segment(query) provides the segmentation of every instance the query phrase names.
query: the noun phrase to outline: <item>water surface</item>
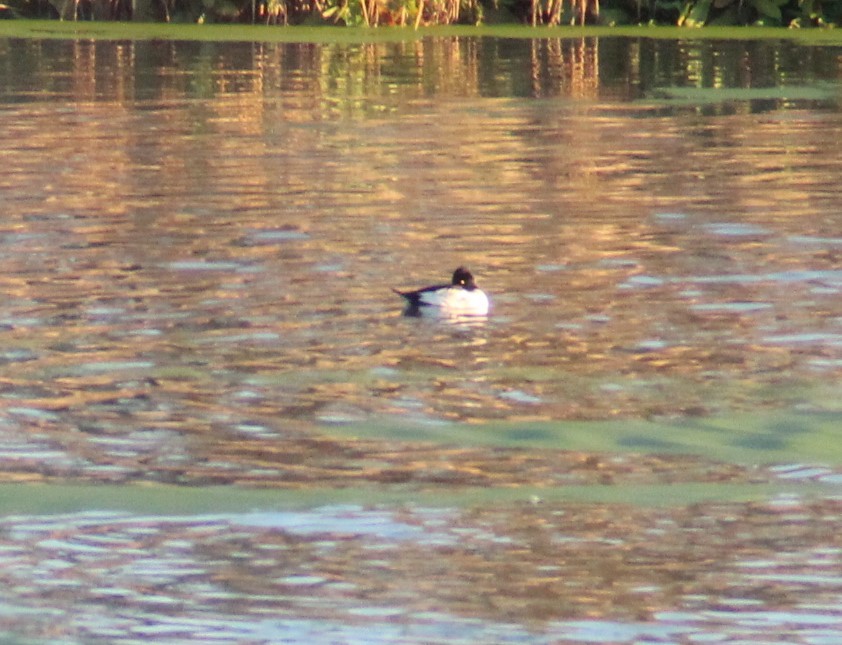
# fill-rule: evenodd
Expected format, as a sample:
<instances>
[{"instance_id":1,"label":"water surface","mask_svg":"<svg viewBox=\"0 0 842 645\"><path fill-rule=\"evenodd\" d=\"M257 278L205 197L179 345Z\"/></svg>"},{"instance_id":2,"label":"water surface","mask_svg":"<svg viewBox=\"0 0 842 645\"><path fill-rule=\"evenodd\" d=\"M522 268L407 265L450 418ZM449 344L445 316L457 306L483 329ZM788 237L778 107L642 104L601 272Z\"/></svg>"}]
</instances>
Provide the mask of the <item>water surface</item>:
<instances>
[{"instance_id":1,"label":"water surface","mask_svg":"<svg viewBox=\"0 0 842 645\"><path fill-rule=\"evenodd\" d=\"M832 642L839 630L839 378L842 367L839 48L772 41L658 41L641 38L514 39L453 37L391 43L319 44L0 40L0 190L4 207L0 230L0 480L3 484L1 628L19 637L74 642L276 642L280 640L447 642L705 642L785 636L796 643ZM392 289L441 282L460 264L469 265L494 302L488 320L454 324L405 318Z\"/></svg>"}]
</instances>

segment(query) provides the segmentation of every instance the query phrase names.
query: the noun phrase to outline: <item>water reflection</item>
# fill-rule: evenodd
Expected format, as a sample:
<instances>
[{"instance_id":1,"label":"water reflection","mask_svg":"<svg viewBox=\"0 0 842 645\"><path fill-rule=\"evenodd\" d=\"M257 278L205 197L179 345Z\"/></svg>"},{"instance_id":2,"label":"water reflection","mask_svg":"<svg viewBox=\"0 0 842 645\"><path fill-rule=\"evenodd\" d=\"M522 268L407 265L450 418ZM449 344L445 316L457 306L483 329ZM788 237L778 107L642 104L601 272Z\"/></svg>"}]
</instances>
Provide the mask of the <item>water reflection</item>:
<instances>
[{"instance_id":1,"label":"water reflection","mask_svg":"<svg viewBox=\"0 0 842 645\"><path fill-rule=\"evenodd\" d=\"M1 586L9 591L0 627L33 638L124 641L140 638L271 641L330 629L348 642L382 633L409 640L522 641L744 638L751 629L816 641L838 626L837 581L825 572L838 558L838 384L842 363L840 279L838 51L771 42L708 43L613 39L572 41L433 38L411 43L359 45L39 42L0 41L0 88L3 219L0 223L0 479L5 482L162 483L284 489L290 493L392 491L440 496L536 489L536 503L476 502L461 510L404 506L313 509L282 515L12 517L0 521ZM463 262L477 272L495 307L482 326L445 325L405 318L390 288L407 280L432 281ZM617 495L676 496L674 508L645 508L628 502L564 504L547 493L575 486ZM713 421L706 415L794 407L811 413L764 421ZM719 499L720 485L747 487L754 502L690 502L688 485L702 487L701 499ZM752 487L782 482L817 496L769 499ZM685 421L641 426L640 417ZM569 420L620 419L614 426Z\"/></svg>"},{"instance_id":2,"label":"water reflection","mask_svg":"<svg viewBox=\"0 0 842 645\"><path fill-rule=\"evenodd\" d=\"M559 641L633 643L643 640L718 641L786 637L794 642L829 642L842 626L837 568L840 552L837 502L810 503L796 498L781 498L766 504L706 504L679 511L593 506L522 505L505 509L481 507L464 512L436 508L366 509L356 506L180 518L99 513L4 519L0 547L0 577L8 594L1 627L24 637L129 643L145 638L198 642L273 642L306 638L317 642L372 642L372 633L385 642L555 642Z\"/></svg>"},{"instance_id":3,"label":"water reflection","mask_svg":"<svg viewBox=\"0 0 842 645\"><path fill-rule=\"evenodd\" d=\"M5 300L0 319L8 328L10 393L24 408L68 411L96 427L126 412L143 428L190 418L197 428L261 414L306 420L410 414L421 420L541 419L703 413L799 398L776 388L782 383L802 383L839 370L836 183L828 179L841 171L831 133L839 130L839 117L824 101L774 102L785 109L754 117L749 97L736 112L713 116L633 102L655 86L676 88L698 83L674 49L716 51L711 60L724 67L742 59L747 75L736 85L810 86L836 72L832 51L802 51L793 44L659 42L644 40L529 41L435 39L411 43L341 46L268 44L22 42L20 65L2 84L6 105L6 171L0 180L9 209L2 239ZM443 266L476 265L495 302L494 318L471 334L400 320L390 292L397 271L414 279L437 279ZM775 79L752 76L764 57L773 45L780 63ZM545 101L557 95L591 97L589 101ZM451 65L460 73L432 74Z\"/></svg>"},{"instance_id":4,"label":"water reflection","mask_svg":"<svg viewBox=\"0 0 842 645\"><path fill-rule=\"evenodd\" d=\"M399 109L404 102L432 97L562 97L622 100L663 97L680 88L767 90L746 103L738 93L724 110L730 113L747 107L754 111L770 111L799 104L798 88L811 88L805 98L833 106L838 104L837 82L840 50L834 46L808 47L785 40L730 41L609 38L541 38L533 40L454 37L433 37L418 41L345 45L294 43L233 43L52 41L8 40L0 44L0 54L16 63L0 93L5 102L43 100L53 96L82 101L129 101L163 99L185 95L196 99L228 94L281 95L301 110L311 100L310 107L324 114L368 115ZM774 88L794 88L796 100Z\"/></svg>"}]
</instances>

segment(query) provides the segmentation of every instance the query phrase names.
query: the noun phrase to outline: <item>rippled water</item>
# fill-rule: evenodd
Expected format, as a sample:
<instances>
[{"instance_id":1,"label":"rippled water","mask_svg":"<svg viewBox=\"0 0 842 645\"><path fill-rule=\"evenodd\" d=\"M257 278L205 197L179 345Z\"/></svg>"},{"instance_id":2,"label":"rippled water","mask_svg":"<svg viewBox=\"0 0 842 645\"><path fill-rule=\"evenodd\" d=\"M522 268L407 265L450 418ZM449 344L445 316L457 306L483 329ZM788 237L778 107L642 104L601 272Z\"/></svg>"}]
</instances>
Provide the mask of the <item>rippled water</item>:
<instances>
[{"instance_id":1,"label":"rippled water","mask_svg":"<svg viewBox=\"0 0 842 645\"><path fill-rule=\"evenodd\" d=\"M0 629L22 638L76 642L272 642L309 639L319 642L732 642L784 637L799 643L834 643L840 631L838 390L842 359L839 49L770 42L439 38L400 43L351 45L0 40L0 193L4 205L0 229L0 482L2 587ZM490 318L471 325L405 318L392 290L440 282L459 264L469 265L493 302ZM242 499L217 503L218 486L246 488Z\"/></svg>"}]
</instances>

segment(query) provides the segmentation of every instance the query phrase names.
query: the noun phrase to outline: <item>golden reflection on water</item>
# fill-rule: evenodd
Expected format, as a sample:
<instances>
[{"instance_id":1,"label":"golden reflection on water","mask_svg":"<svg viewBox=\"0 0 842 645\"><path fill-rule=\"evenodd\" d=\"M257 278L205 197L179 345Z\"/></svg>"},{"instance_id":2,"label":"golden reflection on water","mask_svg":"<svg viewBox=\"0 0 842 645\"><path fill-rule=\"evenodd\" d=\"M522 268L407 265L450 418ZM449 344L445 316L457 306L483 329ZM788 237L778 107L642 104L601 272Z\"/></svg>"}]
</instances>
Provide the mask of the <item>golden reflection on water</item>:
<instances>
[{"instance_id":1,"label":"golden reflection on water","mask_svg":"<svg viewBox=\"0 0 842 645\"><path fill-rule=\"evenodd\" d=\"M126 98L94 104L99 46L76 44L70 90L82 103L62 113L27 104L27 120L10 119L12 132L27 144L8 153L7 189L24 197L7 225L6 288L12 297L5 316L19 345L35 354L23 365L12 359L12 391L59 374L53 408L86 409L91 388L108 388L72 372L76 363L151 362L154 399L205 402L179 418L203 426L203 406L213 407L241 373L252 374L259 395L282 416L307 418L339 398L363 415L416 409L428 417L465 420L500 418L552 419L703 412L772 402L778 382L811 378L810 369L838 372L835 192L821 178L839 164L825 132L837 127L837 114L818 112L808 118L740 115L699 123L683 114L644 118L600 104L501 104L485 113L478 103L450 102L452 95L476 96L478 77L464 62L478 55L474 44L435 40L422 64L452 65L468 76L441 75L454 85L430 85L424 75L372 100L371 85L384 92L383 44L348 52L305 46L275 49L258 74L235 75L199 52L196 72L164 74L161 92L170 99L133 108ZM386 288L402 280L435 279L461 261L477 268L494 296L497 320L473 336L397 320ZM547 53L572 75L548 94L576 95L573 79L579 60L548 44ZM345 85L324 85L339 53L351 68ZM317 68L310 74L278 75L286 57ZM195 103L179 98L193 82L214 99ZM60 172L44 185L44 162L61 159ZM395 120L377 107L386 98L403 111ZM819 342L771 342L813 332ZM208 386L198 374L215 369L224 377ZM250 48L245 59L264 62L265 48ZM159 405L158 424L174 413L168 402ZM411 106L429 92L442 104ZM373 387L367 370L390 369ZM347 121L325 123L337 105ZM276 374L289 374L287 386L275 389ZM816 272L790 280L785 273ZM751 395L767 385L770 395ZM125 80L135 70L124 63Z\"/></svg>"},{"instance_id":2,"label":"golden reflection on water","mask_svg":"<svg viewBox=\"0 0 842 645\"><path fill-rule=\"evenodd\" d=\"M292 514L169 519L81 514L0 519L0 579L15 601L0 624L17 634L68 639L217 638L263 643L330 626L348 642L398 623L409 642L431 642L458 629L466 642L570 638L590 629L624 643L712 634L721 640L747 637L761 615L769 633L796 615L795 635L817 636L817 612L838 628L838 580L816 573L838 564L837 472L798 463L799 454L817 455L832 434L842 356L837 102L821 88L834 56L778 44L776 70L764 62L771 44L744 43L736 56L716 56L711 44L586 39L527 41L431 38L411 43L345 46L181 43L25 43L18 74L0 81L4 214L0 229L0 482L107 483L166 482L179 487L121 487L153 496L161 513L190 486L285 490L289 493L356 491L358 506ZM703 423L682 431L664 424L662 434L623 427L611 450L573 449L563 441L564 421L688 417L797 406L827 416L822 430L791 416L750 433ZM492 316L476 327L405 318L391 288L440 282L464 263L492 297ZM716 91L723 84L739 88L770 87L769 94L745 100L705 93L688 106L675 89L691 84ZM696 484L713 500L725 486L743 487L766 501L689 503L680 493ZM567 503L551 494L577 487L617 495L623 503ZM411 503L368 509L370 491L402 493ZM646 486L679 501L656 508L632 503ZM805 495L765 500L769 486L787 481ZM724 444L750 456L740 466L713 457ZM786 97L790 80L817 92L798 102ZM507 441L479 440L493 431L493 422L508 423ZM501 499L512 491L537 490L533 504ZM114 508L83 491L85 509ZM48 610L49 625L32 619L37 610ZM758 466L757 455L786 466ZM489 490L495 503L469 497Z\"/></svg>"}]
</instances>

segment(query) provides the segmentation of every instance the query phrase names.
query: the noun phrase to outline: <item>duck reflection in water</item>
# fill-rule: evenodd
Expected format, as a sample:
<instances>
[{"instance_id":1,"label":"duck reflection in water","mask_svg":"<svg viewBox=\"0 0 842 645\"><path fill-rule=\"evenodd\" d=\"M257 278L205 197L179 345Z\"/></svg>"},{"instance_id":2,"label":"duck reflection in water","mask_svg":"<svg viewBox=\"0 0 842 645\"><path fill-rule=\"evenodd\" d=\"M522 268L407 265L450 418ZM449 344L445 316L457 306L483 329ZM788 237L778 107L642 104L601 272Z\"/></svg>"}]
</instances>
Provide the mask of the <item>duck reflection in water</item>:
<instances>
[{"instance_id":1,"label":"duck reflection in water","mask_svg":"<svg viewBox=\"0 0 842 645\"><path fill-rule=\"evenodd\" d=\"M488 316L490 303L487 295L477 287L473 275L464 267L459 267L454 272L450 283L430 286L421 289L410 291L393 290L407 301L404 315L411 316L425 316L443 318L481 317Z\"/></svg>"}]
</instances>

